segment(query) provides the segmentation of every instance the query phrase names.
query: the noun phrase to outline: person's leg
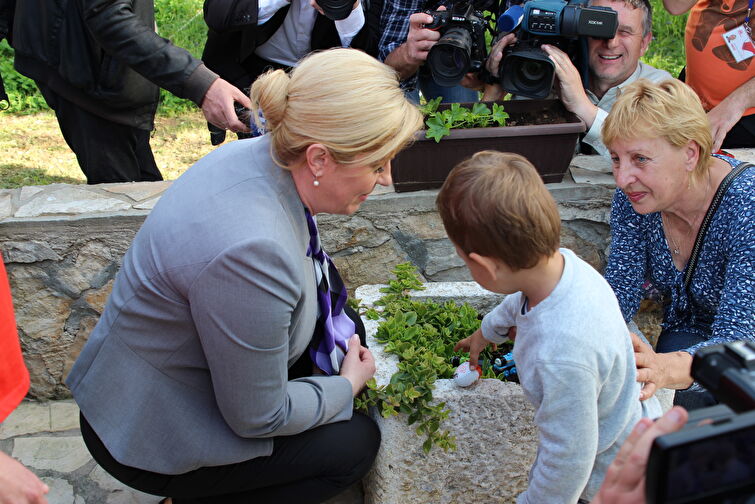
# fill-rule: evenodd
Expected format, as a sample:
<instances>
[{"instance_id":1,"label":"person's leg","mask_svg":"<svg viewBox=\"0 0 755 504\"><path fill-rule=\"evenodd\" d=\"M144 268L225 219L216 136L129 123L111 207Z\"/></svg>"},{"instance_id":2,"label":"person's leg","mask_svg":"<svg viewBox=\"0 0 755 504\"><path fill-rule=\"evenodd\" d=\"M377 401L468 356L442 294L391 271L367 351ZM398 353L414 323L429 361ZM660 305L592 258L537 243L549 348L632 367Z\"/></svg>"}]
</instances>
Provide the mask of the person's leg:
<instances>
[{"instance_id":1,"label":"person's leg","mask_svg":"<svg viewBox=\"0 0 755 504\"><path fill-rule=\"evenodd\" d=\"M57 94L48 87L37 84L44 98L55 112L63 137L76 156L79 164L89 184L116 182L146 181L163 180L155 163L149 143L149 131L115 123L97 116L86 111Z\"/></svg>"},{"instance_id":2,"label":"person's leg","mask_svg":"<svg viewBox=\"0 0 755 504\"><path fill-rule=\"evenodd\" d=\"M85 418L81 415L81 430L85 443L99 465L118 480L131 487L147 493L172 497L173 504L245 504L257 502L275 502L318 503L338 494L362 478L372 465L380 444L380 431L372 420L362 414L354 414L351 420L322 426L294 436L275 437L272 455L234 464L202 468L180 475L159 474L122 465L111 456Z\"/></svg>"},{"instance_id":3,"label":"person's leg","mask_svg":"<svg viewBox=\"0 0 755 504\"><path fill-rule=\"evenodd\" d=\"M467 103L479 101L479 95L477 91L458 85L459 86L447 87L438 85L430 75L423 75L420 72L419 81L419 87L426 100L431 100L439 96L443 97L442 103Z\"/></svg>"},{"instance_id":4,"label":"person's leg","mask_svg":"<svg viewBox=\"0 0 755 504\"><path fill-rule=\"evenodd\" d=\"M723 149L755 147L755 114L750 114L752 115L742 117L727 134L722 144Z\"/></svg>"},{"instance_id":5,"label":"person's leg","mask_svg":"<svg viewBox=\"0 0 755 504\"><path fill-rule=\"evenodd\" d=\"M656 352L661 353L668 353L682 350L705 340L697 334L693 334L683 331L663 331L659 336L656 348ZM689 411L718 404L713 394L702 388L698 389L694 388L683 390L677 390L674 396L674 405L680 405Z\"/></svg>"}]
</instances>

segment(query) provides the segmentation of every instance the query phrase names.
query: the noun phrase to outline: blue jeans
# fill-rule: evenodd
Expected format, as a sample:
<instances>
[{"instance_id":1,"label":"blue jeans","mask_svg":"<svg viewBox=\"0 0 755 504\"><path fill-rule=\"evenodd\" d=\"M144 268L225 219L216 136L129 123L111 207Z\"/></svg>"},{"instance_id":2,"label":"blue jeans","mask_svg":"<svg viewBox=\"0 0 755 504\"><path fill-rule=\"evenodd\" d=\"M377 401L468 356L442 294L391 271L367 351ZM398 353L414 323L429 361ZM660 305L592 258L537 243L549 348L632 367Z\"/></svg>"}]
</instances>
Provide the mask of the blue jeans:
<instances>
[{"instance_id":1,"label":"blue jeans","mask_svg":"<svg viewBox=\"0 0 755 504\"><path fill-rule=\"evenodd\" d=\"M683 330L677 330L673 331L664 331L660 334L656 348L656 352L661 353L668 353L683 350L701 342L705 341L705 339L696 334L691 334ZM704 389L700 390L677 390L674 397L674 404L683 406L689 411L719 404L713 394Z\"/></svg>"}]
</instances>

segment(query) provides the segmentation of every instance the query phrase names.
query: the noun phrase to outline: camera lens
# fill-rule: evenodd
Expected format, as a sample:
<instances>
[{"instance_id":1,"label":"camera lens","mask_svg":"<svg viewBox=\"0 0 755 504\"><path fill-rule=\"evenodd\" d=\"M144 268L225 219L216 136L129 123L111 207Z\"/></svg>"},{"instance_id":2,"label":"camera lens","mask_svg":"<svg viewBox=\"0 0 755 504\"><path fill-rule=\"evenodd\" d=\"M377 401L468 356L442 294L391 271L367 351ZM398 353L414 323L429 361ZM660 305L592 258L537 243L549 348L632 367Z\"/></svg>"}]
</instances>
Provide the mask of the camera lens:
<instances>
[{"instance_id":1,"label":"camera lens","mask_svg":"<svg viewBox=\"0 0 755 504\"><path fill-rule=\"evenodd\" d=\"M354 2L353 0L317 0L317 4L321 7L326 17L333 20L342 20L347 18L352 10Z\"/></svg>"},{"instance_id":2,"label":"camera lens","mask_svg":"<svg viewBox=\"0 0 755 504\"><path fill-rule=\"evenodd\" d=\"M536 99L544 99L549 95L554 81L555 73L555 67L545 53L539 48L532 48L516 49L504 57L500 67L499 76L502 86L506 91L514 94Z\"/></svg>"},{"instance_id":3,"label":"camera lens","mask_svg":"<svg viewBox=\"0 0 755 504\"><path fill-rule=\"evenodd\" d=\"M462 27L451 27L430 50L427 61L434 79L437 84L448 87L458 85L464 76L469 71L471 60L472 38L470 32Z\"/></svg>"}]
</instances>

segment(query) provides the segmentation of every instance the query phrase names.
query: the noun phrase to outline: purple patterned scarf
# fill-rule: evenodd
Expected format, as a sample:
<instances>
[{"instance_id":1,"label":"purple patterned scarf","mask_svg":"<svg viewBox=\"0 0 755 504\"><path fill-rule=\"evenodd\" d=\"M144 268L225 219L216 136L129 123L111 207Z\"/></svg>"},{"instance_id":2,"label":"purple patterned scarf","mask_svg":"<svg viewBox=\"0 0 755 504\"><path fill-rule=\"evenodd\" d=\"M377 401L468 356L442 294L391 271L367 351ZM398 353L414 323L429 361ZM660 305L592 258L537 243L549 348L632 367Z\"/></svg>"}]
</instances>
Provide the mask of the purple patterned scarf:
<instances>
[{"instance_id":1,"label":"purple patterned scarf","mask_svg":"<svg viewBox=\"0 0 755 504\"><path fill-rule=\"evenodd\" d=\"M310 241L307 251L307 256L312 257L315 268L319 313L309 351L312 360L318 368L328 375L339 375L340 365L348 349L348 341L355 332L355 323L349 318L344 309L347 299L347 291L339 274L333 262L322 248L315 218L311 214L309 210L305 208L310 237Z\"/></svg>"}]
</instances>

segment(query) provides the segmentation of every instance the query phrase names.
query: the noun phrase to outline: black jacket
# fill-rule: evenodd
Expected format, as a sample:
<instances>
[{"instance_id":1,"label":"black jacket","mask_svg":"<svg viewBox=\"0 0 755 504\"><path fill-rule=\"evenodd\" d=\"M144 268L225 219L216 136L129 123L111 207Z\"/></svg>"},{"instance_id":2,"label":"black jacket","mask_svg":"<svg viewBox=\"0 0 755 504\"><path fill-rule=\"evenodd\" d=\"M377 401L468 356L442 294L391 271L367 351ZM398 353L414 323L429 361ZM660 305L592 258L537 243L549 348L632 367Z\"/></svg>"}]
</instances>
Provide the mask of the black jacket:
<instances>
[{"instance_id":1,"label":"black jacket","mask_svg":"<svg viewBox=\"0 0 755 504\"><path fill-rule=\"evenodd\" d=\"M218 77L185 50L177 47L155 33L154 0L19 0L16 4L15 20L13 26L13 46L15 50L15 67L21 73L46 86L91 113L122 124L151 130L159 95L158 85L180 97L190 99L200 105L209 85Z\"/></svg>"},{"instance_id":2,"label":"black jacket","mask_svg":"<svg viewBox=\"0 0 755 504\"><path fill-rule=\"evenodd\" d=\"M254 54L257 47L267 41L282 24L289 8L287 6L277 11L274 16L262 25L258 25L258 0L204 0L204 17L209 28L208 37L204 50L202 59L209 68L242 90L248 87L265 68L270 66L278 68L283 66L263 60ZM365 24L351 42L350 47L363 50L376 57L379 38L379 21L383 0L361 0L362 9L368 4L365 13ZM311 36L310 50L324 49L341 46L341 41L333 21L318 13L315 22Z\"/></svg>"}]
</instances>

